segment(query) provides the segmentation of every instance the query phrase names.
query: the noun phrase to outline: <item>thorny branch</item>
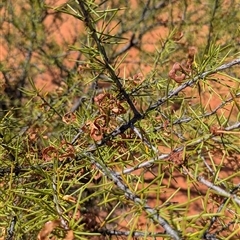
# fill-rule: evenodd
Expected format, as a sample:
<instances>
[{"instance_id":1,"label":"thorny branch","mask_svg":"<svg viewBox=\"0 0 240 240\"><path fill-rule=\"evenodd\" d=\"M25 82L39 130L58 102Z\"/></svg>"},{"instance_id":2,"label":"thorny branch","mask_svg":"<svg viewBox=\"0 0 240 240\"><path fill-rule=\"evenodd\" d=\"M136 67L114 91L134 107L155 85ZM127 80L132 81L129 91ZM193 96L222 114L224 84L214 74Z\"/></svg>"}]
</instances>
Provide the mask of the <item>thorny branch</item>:
<instances>
[{"instance_id":1,"label":"thorny branch","mask_svg":"<svg viewBox=\"0 0 240 240\"><path fill-rule=\"evenodd\" d=\"M153 237L161 236L161 234L155 234L137 231L129 232L131 231L120 231L114 230L103 229L99 230L99 233L104 234L102 235L115 236L130 236L134 238L135 237L150 237L155 238Z\"/></svg>"},{"instance_id":2,"label":"thorny branch","mask_svg":"<svg viewBox=\"0 0 240 240\"><path fill-rule=\"evenodd\" d=\"M10 226L8 230L8 235L6 239L7 240L12 240L14 237L14 231L17 220L17 217L15 216L13 216L12 219Z\"/></svg>"},{"instance_id":3,"label":"thorny branch","mask_svg":"<svg viewBox=\"0 0 240 240\"><path fill-rule=\"evenodd\" d=\"M182 84L178 87L169 92L169 93L167 96L160 99L154 104L147 109L146 114L151 111L154 110L160 106L168 100L174 96L177 96L179 92L180 92L188 87L193 85L194 84L199 80L203 79L210 75L214 74L218 72L226 69L238 64L240 64L240 59L236 59L226 64L224 64L217 68L212 70L210 70L198 75L192 79Z\"/></svg>"},{"instance_id":4,"label":"thorny branch","mask_svg":"<svg viewBox=\"0 0 240 240\"><path fill-rule=\"evenodd\" d=\"M235 96L236 99L237 98L240 98L240 93L237 93L234 97L232 97L224 101L218 106L213 110L210 112L204 114L198 117L199 119L204 118L210 117L211 116L215 114L216 114L217 111L221 109L229 103L233 101ZM186 118L182 118L175 120L172 124L172 125L176 125L178 124L185 123L189 122L193 120L193 118L189 117L184 117ZM237 123L233 125L232 124L232 129L230 129L230 126L224 130L230 130L238 128L238 123ZM154 129L156 132L164 127L163 124Z\"/></svg>"},{"instance_id":5,"label":"thorny branch","mask_svg":"<svg viewBox=\"0 0 240 240\"><path fill-rule=\"evenodd\" d=\"M153 159L146 161L134 166L134 167L124 169L122 172L118 172L116 173L117 175L128 174L139 169L149 167L158 161L166 159L170 157L170 153L168 154L163 154L159 155ZM200 139L198 139L192 142L187 146L185 147L196 145L206 141L210 139L216 140L215 138L216 136L211 134L207 134L209 135L204 136ZM183 151L184 147L182 146L183 147L179 147L172 150L172 152L179 152ZM237 128L234 128L235 129L240 127L240 122L237 123L233 125ZM229 127L225 128L226 132ZM232 128L231 128L232 131L234 129Z\"/></svg>"},{"instance_id":6,"label":"thorny branch","mask_svg":"<svg viewBox=\"0 0 240 240\"><path fill-rule=\"evenodd\" d=\"M100 165L91 155L91 153L88 153L88 156L90 156L91 162L95 164L99 170L103 172L107 176L122 190L125 192L125 196L143 207L144 210L150 214L154 221L158 222L166 231L166 233L173 237L175 239L180 239L178 234L168 223L165 219L160 216L155 210L151 208L146 204L137 196L132 192L130 190L127 186L123 184L121 179L120 174L126 174L140 168L150 166L157 160L168 158L170 154L164 154L160 156L155 159L147 161L136 166L130 169L125 169L122 173L118 173L111 171L108 167L104 165ZM168 96L158 100L155 104L148 108L147 112L151 111L157 108L169 99L177 94L184 89L198 81L200 79L204 78L209 75L225 69L240 63L240 59L237 59L227 64L225 64L214 70L208 71L197 76L193 79L181 85L169 93ZM138 130L134 127L134 123L135 123L143 118L142 116L135 115L128 123L123 125L110 134L111 138L123 132L129 128L133 128L136 134L140 134ZM219 193L227 197L231 197L236 203L240 205L240 199L236 196L231 194L209 182L202 177L198 177L198 181L217 191ZM237 123L225 129L226 131L231 130L235 128L239 128L240 123ZM6 169L2 169L1 174L8 172ZM142 137L140 138L148 145L150 144ZM102 145L107 141L105 139L98 145ZM20 173L22 169L16 168L17 172ZM180 151L184 148L180 147L175 151ZM95 146L95 149L91 149L91 151L98 149ZM231 100L228 99L225 103ZM27 169L22 170L25 172ZM203 141L202 139L197 141Z\"/></svg>"},{"instance_id":7,"label":"thorny branch","mask_svg":"<svg viewBox=\"0 0 240 240\"><path fill-rule=\"evenodd\" d=\"M207 237L209 234L209 232L211 228L218 218L219 217L216 216L212 217L212 218L208 227L204 233L203 236L205 239L209 239ZM217 213L221 212L221 211L223 208L228 199L229 198L225 198L223 201L223 202L219 207L217 211ZM229 192L231 195L237 192L240 188L240 184L237 184L239 185L235 187ZM235 221L231 221L230 224L233 224L234 222Z\"/></svg>"},{"instance_id":8,"label":"thorny branch","mask_svg":"<svg viewBox=\"0 0 240 240\"><path fill-rule=\"evenodd\" d=\"M205 185L209 188L214 190L215 191L219 194L226 197L230 198L234 201L240 206L240 198L235 195L230 193L215 185L211 182L210 182L203 177L201 176L199 176L198 179L199 182Z\"/></svg>"},{"instance_id":9,"label":"thorny branch","mask_svg":"<svg viewBox=\"0 0 240 240\"><path fill-rule=\"evenodd\" d=\"M162 99L158 100L158 104L154 104L154 105L157 109L159 103L163 104L164 102L173 96L176 95L182 90L188 86L192 85L195 82L199 79L203 78L211 74L231 67L237 64L240 64L240 59L236 59L231 62L226 64L224 64L215 70L208 71L203 73L199 76L196 76L194 79L182 84L174 90L166 97ZM142 117L133 117L130 121L114 130L110 135L105 138L98 144L97 145L98 147L104 145L107 141L108 140L113 138L127 130L127 129L132 128L134 129L134 124L138 121L142 119ZM13 169L3 168L0 169L0 175L2 176L12 171L16 174L27 172L30 169L26 168L27 167L23 168L17 166ZM123 170L123 173L127 174L139 168L150 166L154 161L153 159L132 168ZM211 112L204 115L201 117L207 117L211 115L221 108L226 104L232 100L232 98L231 98L222 103L215 109ZM240 122L237 122L232 125L225 128L224 130L227 131L240 128ZM191 120L190 118L185 118L187 119L177 120L172 124L180 124L184 122L187 122ZM96 145L91 145L87 150L86 152L91 152L97 150ZM73 143L81 136L82 132L80 131L73 139L72 141ZM168 154L163 154L157 158L158 160L163 159L168 157ZM194 144L196 144L200 141L200 142L205 139L204 138L201 140L197 140L198 142L194 142ZM178 148L173 151L181 151L181 148ZM32 169L34 169L34 166L31 166L31 170ZM236 97L240 96L238 93ZM153 110L152 107L151 110Z\"/></svg>"},{"instance_id":10,"label":"thorny branch","mask_svg":"<svg viewBox=\"0 0 240 240\"><path fill-rule=\"evenodd\" d=\"M154 29L155 27L165 25L166 23L158 20L156 23L146 27L142 28L137 36L133 33L131 36L129 43L121 49L115 53L110 57L111 61L122 55L132 48L134 47L138 47L138 45L141 45L141 41L145 34L150 31ZM144 4L144 7L141 14L140 15L140 19L133 25L138 26L143 22L146 21L147 18L151 16L148 16L158 9L165 8L168 3L167 1L163 1L159 2L156 6L149 7L150 1L148 1L148 2ZM129 27L123 30L122 28L118 34L120 36L121 36L127 32L131 31L132 33L133 29ZM172 3L175 2L174 0Z\"/></svg>"},{"instance_id":11,"label":"thorny branch","mask_svg":"<svg viewBox=\"0 0 240 240\"><path fill-rule=\"evenodd\" d=\"M59 202L58 192L57 187L57 180L55 174L53 174L52 181L52 187L54 192L53 197L53 201L55 205L55 207L60 219L61 227L62 227L66 230L68 230L69 229L67 221L62 217L63 211L63 210L60 205Z\"/></svg>"},{"instance_id":12,"label":"thorny branch","mask_svg":"<svg viewBox=\"0 0 240 240\"><path fill-rule=\"evenodd\" d=\"M146 204L135 194L123 183L121 177L107 167L103 162L99 163L101 161L96 161L90 152L89 154L85 156L88 157L92 163L93 164L110 179L115 183L115 185L125 193L125 198L132 200L134 202L142 207L149 215L154 221L158 223L165 229L166 233L170 235L173 239L177 240L181 239L177 231L174 230L165 219L160 216L159 216L158 212Z\"/></svg>"},{"instance_id":13,"label":"thorny branch","mask_svg":"<svg viewBox=\"0 0 240 240\"><path fill-rule=\"evenodd\" d=\"M152 208L149 207L143 200L127 187L124 183L121 175L130 173L135 170L146 167L148 167L160 160L168 158L171 154L163 154L159 155L158 149L144 136L134 124L146 117L149 112L158 108L169 99L176 95L184 89L194 84L199 80L216 72L221 71L234 65L240 63L240 58L213 70L208 71L199 75L169 92L167 96L158 100L155 104L151 105L143 115L140 114L136 108L130 97L132 95L126 92L122 85L121 81L115 72L107 55L100 38L99 38L87 5L83 0L77 0L82 11L84 18L82 19L90 30L90 33L96 44L102 58L104 66L108 71L110 78L117 86L121 95L126 99L134 115L128 122L115 129L110 135L105 138L98 144L83 151L83 153L79 153L79 159L86 157L90 159L92 163L125 193L125 197L140 206L147 212L152 219L163 227L168 235L175 239L181 239L177 230L172 228L167 221L167 220L160 216L158 212ZM123 172L114 172L107 165L100 161L95 159L92 152L97 150L99 146L104 145L109 140L129 129L130 127L147 147L151 148L156 155L154 159L144 162L132 168L124 169ZM226 197L226 201L230 198L239 205L240 203L240 199L236 196L234 191L228 192L199 176L197 180ZM17 175L31 170L35 170L40 167L42 169L54 166L50 163L44 166L43 165L19 167L16 162L14 169L0 169L0 175L15 173ZM58 214L60 217L62 225L66 230L68 227L67 223L62 216L62 210L59 203L56 181L56 177L53 175L52 182L52 187L54 192L53 197L53 201ZM145 236L147 235L140 232L130 232L112 231L106 230L104 234L115 235L123 235L135 237L140 236ZM142 37L140 33L139 39L135 39L133 34L130 44L116 54L121 54L138 44ZM209 113L200 116L200 118L205 118L214 114L228 103L235 99L230 98L220 104L216 109ZM12 238L14 234L14 228L16 224L16 217L13 217L8 233L8 236ZM147 1L146 5L142 12L141 18L139 23L144 20L149 13L148 9L150 1ZM210 139L214 139L215 136L211 134L207 134L206 136L191 143L193 145ZM215 236L211 236L208 232L210 228L216 220L217 218L213 218L209 227L204 234L205 239L216 239ZM220 130L229 131L240 128L240 121ZM187 118L183 119L179 119L172 124L182 124L180 123L191 121L193 118ZM75 111L81 104L85 100L82 97L76 105L74 105L71 111ZM26 71L31 58L31 50L29 50L26 63L24 69ZM81 131L73 138L72 143L74 143L81 135ZM184 147L178 147L173 150L173 152L178 152L183 151ZM26 73L23 71L22 80L26 78ZM167 1L161 1L159 5L163 4L167 4ZM59 68L61 68L60 62L55 61ZM219 207L218 211L221 211L224 203ZM148 236L155 237L156 234L148 234ZM68 72L67 68L63 68L64 71ZM239 185L235 190L235 191L239 190ZM237 93L235 97L240 97Z\"/></svg>"},{"instance_id":14,"label":"thorny branch","mask_svg":"<svg viewBox=\"0 0 240 240\"><path fill-rule=\"evenodd\" d=\"M154 104L149 107L144 114L140 115L136 115L131 118L127 123L122 125L114 130L99 143L96 145L99 147L103 145L109 140L124 132L128 129L133 127L135 123L145 118L146 115L150 112L156 109L173 97L178 95L181 91L194 84L199 80L203 79L210 75L226 69L238 64L240 64L240 59L236 59L228 63L224 64L217 68L212 70L210 70L198 75L192 79L182 84L176 88L169 92L167 96L160 99ZM89 151L95 151L97 146L93 145L89 147Z\"/></svg>"},{"instance_id":15,"label":"thorny branch","mask_svg":"<svg viewBox=\"0 0 240 240\"><path fill-rule=\"evenodd\" d=\"M114 70L112 66L110 65L108 56L102 43L101 42L100 38L98 37L97 32L93 23L94 21L91 15L87 5L84 1L80 0L78 0L78 3L83 15L85 25L89 28L90 32L91 35L97 45L97 48L103 59L104 63L104 65L110 76L118 88L120 93L126 100L134 114L134 116L138 117L141 116L141 115L136 108L133 103L129 96L123 87L118 76L116 75Z\"/></svg>"}]
</instances>

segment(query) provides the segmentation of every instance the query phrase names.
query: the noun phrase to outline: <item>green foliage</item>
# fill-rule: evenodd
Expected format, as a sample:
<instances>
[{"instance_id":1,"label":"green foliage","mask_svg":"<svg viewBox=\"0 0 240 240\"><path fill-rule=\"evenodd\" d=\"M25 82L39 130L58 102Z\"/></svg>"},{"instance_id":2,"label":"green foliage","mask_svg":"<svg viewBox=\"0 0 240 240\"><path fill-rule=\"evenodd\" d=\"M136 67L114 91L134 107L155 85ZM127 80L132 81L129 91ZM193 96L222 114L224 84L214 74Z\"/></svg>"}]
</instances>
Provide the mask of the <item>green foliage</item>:
<instances>
[{"instance_id":1,"label":"green foliage","mask_svg":"<svg viewBox=\"0 0 240 240\"><path fill-rule=\"evenodd\" d=\"M238 57L239 33L236 23L240 20L237 1L157 1L153 0L132 2L120 0L116 1L88 1L76 0L56 6L52 3L40 1L8 1L1 5L3 16L1 23L5 51L0 68L2 76L0 127L0 207L0 239L46 239L50 236L56 239L148 239L239 239L239 208L240 204L239 189L239 133L240 124L239 117L240 102L238 66L240 61ZM44 72L53 81L54 91L38 87ZM70 39L60 31L65 21L75 21L69 24Z\"/></svg>"}]
</instances>

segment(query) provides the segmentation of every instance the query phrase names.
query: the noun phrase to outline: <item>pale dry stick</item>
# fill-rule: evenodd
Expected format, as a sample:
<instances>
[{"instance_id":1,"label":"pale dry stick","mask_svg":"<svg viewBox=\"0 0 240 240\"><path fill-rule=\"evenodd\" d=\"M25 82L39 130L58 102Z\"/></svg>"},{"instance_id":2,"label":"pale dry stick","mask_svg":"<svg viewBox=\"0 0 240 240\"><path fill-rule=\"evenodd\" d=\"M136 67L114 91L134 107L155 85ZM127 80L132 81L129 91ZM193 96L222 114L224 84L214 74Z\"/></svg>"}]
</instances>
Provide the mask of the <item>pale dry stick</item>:
<instances>
[{"instance_id":1,"label":"pale dry stick","mask_svg":"<svg viewBox=\"0 0 240 240\"><path fill-rule=\"evenodd\" d=\"M228 99L220 104L213 110L212 111L202 115L198 117L199 119L204 118L206 118L213 115L219 110L225 106L227 104L233 101L235 99L232 97ZM186 117L184 118L180 118L176 120L172 123L172 125L176 125L178 124L190 122L192 120L193 120L195 119L190 117ZM165 127L164 126L162 123L160 126L154 128L154 131L157 131ZM239 93L234 96L235 98L239 98L240 97L240 93Z\"/></svg>"},{"instance_id":2,"label":"pale dry stick","mask_svg":"<svg viewBox=\"0 0 240 240\"><path fill-rule=\"evenodd\" d=\"M240 93L237 93L235 96L230 98L225 101L224 101L212 111L208 113L207 113L200 117L206 117L210 116L214 114L220 109L222 108L227 104L233 101L235 99L233 98L238 98L240 97Z\"/></svg>"},{"instance_id":3,"label":"pale dry stick","mask_svg":"<svg viewBox=\"0 0 240 240\"><path fill-rule=\"evenodd\" d=\"M204 236L205 237L201 239L208 240L220 240L220 239L215 237L215 234L207 234Z\"/></svg>"},{"instance_id":4,"label":"pale dry stick","mask_svg":"<svg viewBox=\"0 0 240 240\"><path fill-rule=\"evenodd\" d=\"M85 156L90 159L91 163L95 165L104 175L114 182L115 185L124 192L125 192L125 198L128 199L132 200L135 204L140 205L149 215L152 219L153 220L158 223L165 229L166 233L170 236L175 240L179 240L181 239L177 231L171 227L167 221L163 217L159 216L159 213L155 210L153 209L149 206L134 193L122 182L122 178L113 171L108 168L100 159L96 160L94 159L93 154L89 153Z\"/></svg>"},{"instance_id":5,"label":"pale dry stick","mask_svg":"<svg viewBox=\"0 0 240 240\"><path fill-rule=\"evenodd\" d=\"M203 236L205 239L207 235L208 237L209 233L209 232L211 228L218 218L218 216L213 216L211 219L210 223L208 227L204 233L203 232ZM217 211L217 213L220 213L228 199L228 197L226 197L223 202L219 207ZM240 183L239 185L235 187L235 188L230 191L230 194L234 194L233 193L238 191L240 187ZM232 224L236 221L230 221L232 222L228 223L228 224ZM216 231L215 234L216 236Z\"/></svg>"},{"instance_id":6,"label":"pale dry stick","mask_svg":"<svg viewBox=\"0 0 240 240\"><path fill-rule=\"evenodd\" d=\"M17 218L18 217L14 216L13 215L12 220L9 227L7 231L7 235L6 240L13 240L14 238L14 234L15 226L17 222Z\"/></svg>"},{"instance_id":7,"label":"pale dry stick","mask_svg":"<svg viewBox=\"0 0 240 240\"><path fill-rule=\"evenodd\" d=\"M207 236L206 235L210 233L208 233L211 227L217 219L218 218L217 216L213 216L211 219L208 229L204 232L203 236ZM212 175L213 176L215 175L215 171L213 170L212 169L207 162L203 156L201 156L202 159L205 165L208 169L209 171ZM225 198L223 202L219 207L217 211L217 213L220 213L224 206L224 205L228 199L229 198ZM240 183L239 186L236 187L230 191L230 194L232 194L238 190L240 186ZM226 187L225 183L220 183L225 187ZM219 181L221 180L218 176L217 180Z\"/></svg>"},{"instance_id":8,"label":"pale dry stick","mask_svg":"<svg viewBox=\"0 0 240 240\"><path fill-rule=\"evenodd\" d=\"M217 133L220 134L227 134L240 135L240 132L226 131L221 130L217 130Z\"/></svg>"},{"instance_id":9,"label":"pale dry stick","mask_svg":"<svg viewBox=\"0 0 240 240\"><path fill-rule=\"evenodd\" d=\"M113 230L103 229L99 231L100 233L111 236L131 236L132 238L137 237L151 237L153 239L157 237L163 235L161 234L155 233L157 234L146 232L148 233L136 231L131 232L129 231L123 231Z\"/></svg>"},{"instance_id":10,"label":"pale dry stick","mask_svg":"<svg viewBox=\"0 0 240 240\"><path fill-rule=\"evenodd\" d=\"M225 128L224 130L226 131L224 132L228 131L240 128L240 122L238 122L234 123L234 124L230 126Z\"/></svg>"},{"instance_id":11,"label":"pale dry stick","mask_svg":"<svg viewBox=\"0 0 240 240\"><path fill-rule=\"evenodd\" d=\"M157 148L153 146L143 134L144 133L141 133L134 125L132 128L135 133L142 141L146 146L154 151L154 153L158 153L159 152Z\"/></svg>"},{"instance_id":12,"label":"pale dry stick","mask_svg":"<svg viewBox=\"0 0 240 240\"><path fill-rule=\"evenodd\" d=\"M171 91L169 93L167 96L160 99L154 104L147 109L146 112L147 113L153 110L154 110L160 106L168 100L173 97L178 95L178 93L197 82L198 80L203 79L209 75L213 74L231 67L235 65L240 64L240 58L238 59L236 59L226 64L224 64L217 68L212 70L207 71L203 73L184 83L179 86Z\"/></svg>"},{"instance_id":13,"label":"pale dry stick","mask_svg":"<svg viewBox=\"0 0 240 240\"><path fill-rule=\"evenodd\" d=\"M153 165L156 161L163 160L169 158L170 154L161 154L155 158L141 163L131 168L127 168L125 169L121 172L116 172L116 175L128 174L134 171L145 167L149 167ZM9 168L0 168L0 176L3 176L12 172L16 174L25 173L30 169L35 169L40 167L40 168L44 169L51 166L51 164L47 164L42 165L32 166L28 168L26 167L22 168L17 166L13 169ZM213 139L214 141L218 141L213 134L209 134L205 136L192 142L186 147L199 144L202 142L210 139ZM222 130L228 131L240 128L240 122L237 122L232 125L227 127ZM74 144L82 133L82 131L78 131L80 132L75 136L71 142L71 144ZM183 150L185 148L181 147L177 147L179 148L175 148L172 152L178 152ZM89 153L89 149L85 151L85 153ZM236 133L238 134L240 132L228 132L231 133ZM84 158L83 157L83 156L79 158L80 159Z\"/></svg>"},{"instance_id":14,"label":"pale dry stick","mask_svg":"<svg viewBox=\"0 0 240 240\"><path fill-rule=\"evenodd\" d=\"M215 176L216 172L213 170L212 169L205 159L205 157L201 155L201 158L203 162L209 171L212 175L213 176ZM219 182L221 180L218 176L217 179ZM227 186L223 183L220 183L225 187Z\"/></svg>"},{"instance_id":15,"label":"pale dry stick","mask_svg":"<svg viewBox=\"0 0 240 240\"><path fill-rule=\"evenodd\" d=\"M207 168L212 175L214 175L214 172L207 162L206 163L205 156L204 158L201 154L201 158Z\"/></svg>"},{"instance_id":16,"label":"pale dry stick","mask_svg":"<svg viewBox=\"0 0 240 240\"><path fill-rule=\"evenodd\" d=\"M153 165L157 161L166 159L170 157L170 153L168 154L162 154L153 159L146 161L134 166L134 167L124 169L122 172L116 172L116 175L128 174L136 170L143 168L149 167ZM215 139L215 135L213 135L209 133L205 136L192 142L187 146L186 147L194 146L210 139L216 140L217 142L217 139ZM240 128L240 122L236 122L238 123L234 123L232 126L226 127L224 132L225 132L229 133L227 131L236 129ZM183 151L184 147L177 147L179 148L175 148L172 152L179 152ZM232 131L231 133L233 133ZM239 133L238 131L237 133Z\"/></svg>"},{"instance_id":17,"label":"pale dry stick","mask_svg":"<svg viewBox=\"0 0 240 240\"><path fill-rule=\"evenodd\" d=\"M182 84L176 88L169 92L167 96L160 99L154 104L149 107L144 114L140 115L136 115L126 123L120 126L114 130L99 143L97 145L98 147L103 145L109 140L124 132L128 129L132 127L137 122L143 119L149 112L154 110L161 106L162 105L167 101L173 97L178 95L181 91L197 82L198 80L203 79L209 75L213 74L231 67L235 65L240 64L240 58L232 61L226 64L224 64L217 68L213 70L210 70L205 72ZM96 150L96 146L91 145L88 150L89 152L94 151Z\"/></svg>"},{"instance_id":18,"label":"pale dry stick","mask_svg":"<svg viewBox=\"0 0 240 240\"><path fill-rule=\"evenodd\" d=\"M159 156L158 157L144 162L134 166L134 167L124 169L122 172L116 172L115 174L118 176L125 174L128 174L139 169L143 168L147 168L151 166L155 163L156 163L156 161L167 159L170 155L170 153L168 154L163 154ZM182 146L181 148L178 148L176 152L181 151L183 150Z\"/></svg>"},{"instance_id":19,"label":"pale dry stick","mask_svg":"<svg viewBox=\"0 0 240 240\"><path fill-rule=\"evenodd\" d=\"M240 198L238 197L234 194L232 194L215 185L211 182L210 182L207 180L202 176L198 176L197 180L201 183L208 187L209 188L214 190L215 191L219 194L225 197L230 198L236 203L240 206Z\"/></svg>"},{"instance_id":20,"label":"pale dry stick","mask_svg":"<svg viewBox=\"0 0 240 240\"><path fill-rule=\"evenodd\" d=\"M83 106L83 104L87 99L87 97L85 96L81 96L83 97L78 98L76 102L75 102L71 108L70 113L72 113L79 109L82 104Z\"/></svg>"},{"instance_id":21,"label":"pale dry stick","mask_svg":"<svg viewBox=\"0 0 240 240\"><path fill-rule=\"evenodd\" d=\"M170 154L161 154L156 158L143 162L131 168L127 168L125 169L121 172L117 172L116 175L128 174L132 172L141 168L153 166L151 165L157 162L155 161L163 160L169 158ZM44 168L52 166L48 164L46 164L42 165L32 166L28 168L26 167L22 168L17 166L13 169L7 168L0 168L0 176L3 176L12 172L18 174L27 172L30 169L35 169L41 167L39 168L46 169ZM213 141L218 141L213 134L209 134L205 136L192 142L186 147L199 144L204 141L211 139L215 140ZM222 130L228 131L240 128L240 122L237 122L232 125L227 127ZM74 144L82 133L82 131L79 131L77 135L75 136L71 142L71 144ZM181 147L179 147L175 149L171 152L178 152L183 150L185 148ZM89 149L86 149L85 153L89 153ZM84 158L83 157L83 156L79 158L80 159ZM91 151L95 151L97 149L93 150ZM236 132L232 132L230 133L234 133Z\"/></svg>"}]
</instances>

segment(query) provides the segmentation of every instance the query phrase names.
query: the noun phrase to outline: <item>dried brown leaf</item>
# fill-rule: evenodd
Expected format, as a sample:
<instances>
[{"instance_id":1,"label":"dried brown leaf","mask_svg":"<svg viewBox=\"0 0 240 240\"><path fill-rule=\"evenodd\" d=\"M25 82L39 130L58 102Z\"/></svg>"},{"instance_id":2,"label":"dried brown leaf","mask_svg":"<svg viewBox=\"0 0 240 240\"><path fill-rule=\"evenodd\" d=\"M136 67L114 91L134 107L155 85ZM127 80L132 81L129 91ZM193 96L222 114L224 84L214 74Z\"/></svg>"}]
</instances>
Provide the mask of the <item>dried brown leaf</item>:
<instances>
[{"instance_id":1,"label":"dried brown leaf","mask_svg":"<svg viewBox=\"0 0 240 240\"><path fill-rule=\"evenodd\" d=\"M57 227L60 225L60 220L55 220L53 221L49 221L45 223L43 227L40 231L37 237L37 240L49 240L49 236L52 231Z\"/></svg>"},{"instance_id":2,"label":"dried brown leaf","mask_svg":"<svg viewBox=\"0 0 240 240\"><path fill-rule=\"evenodd\" d=\"M52 146L51 146L44 148L42 151L42 155L43 159L47 161L51 161L53 158L57 156L58 152L56 148Z\"/></svg>"},{"instance_id":3,"label":"dried brown leaf","mask_svg":"<svg viewBox=\"0 0 240 240\"><path fill-rule=\"evenodd\" d=\"M66 235L64 239L65 240L73 240L74 238L74 234L72 230L69 230Z\"/></svg>"},{"instance_id":4,"label":"dried brown leaf","mask_svg":"<svg viewBox=\"0 0 240 240\"><path fill-rule=\"evenodd\" d=\"M174 81L178 83L182 83L182 81L186 79L186 77L185 73L182 72L183 68L180 63L176 62L173 66L171 70L170 70L168 75L169 75L170 78L174 80Z\"/></svg>"},{"instance_id":5,"label":"dried brown leaf","mask_svg":"<svg viewBox=\"0 0 240 240\"><path fill-rule=\"evenodd\" d=\"M61 150L65 153L60 154L59 159L61 161L65 160L67 158L74 158L75 156L75 149L73 145L72 144L65 141L62 141L61 146Z\"/></svg>"},{"instance_id":6,"label":"dried brown leaf","mask_svg":"<svg viewBox=\"0 0 240 240\"><path fill-rule=\"evenodd\" d=\"M68 113L67 113L63 116L62 121L66 123L66 124L70 124L76 121L76 117L75 113L71 112L70 112Z\"/></svg>"}]
</instances>

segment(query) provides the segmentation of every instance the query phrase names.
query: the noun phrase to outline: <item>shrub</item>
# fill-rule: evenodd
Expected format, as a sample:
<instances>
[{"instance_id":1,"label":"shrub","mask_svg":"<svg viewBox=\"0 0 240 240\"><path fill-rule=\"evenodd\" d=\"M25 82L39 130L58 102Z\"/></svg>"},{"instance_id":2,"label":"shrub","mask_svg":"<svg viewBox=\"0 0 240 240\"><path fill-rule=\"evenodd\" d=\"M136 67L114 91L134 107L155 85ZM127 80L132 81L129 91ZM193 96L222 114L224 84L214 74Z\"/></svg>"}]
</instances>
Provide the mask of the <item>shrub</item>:
<instances>
[{"instance_id":1,"label":"shrub","mask_svg":"<svg viewBox=\"0 0 240 240\"><path fill-rule=\"evenodd\" d=\"M239 108L239 90L238 59L239 31L236 25L239 21L238 1L157 1L153 0L132 2L124 1L69 1L61 5L32 0L1 3L3 18L1 23L4 51L1 65L2 83L0 135L1 134L0 168L1 184L0 212L2 239L61 239L239 239L239 159ZM47 76L56 85L51 92L39 87L42 76ZM72 35L62 34L61 29L65 21L75 21L66 28Z\"/></svg>"}]
</instances>

